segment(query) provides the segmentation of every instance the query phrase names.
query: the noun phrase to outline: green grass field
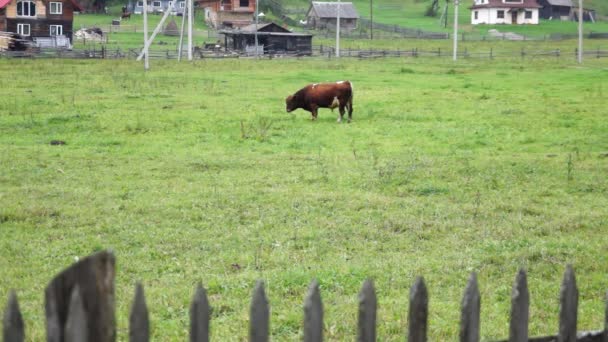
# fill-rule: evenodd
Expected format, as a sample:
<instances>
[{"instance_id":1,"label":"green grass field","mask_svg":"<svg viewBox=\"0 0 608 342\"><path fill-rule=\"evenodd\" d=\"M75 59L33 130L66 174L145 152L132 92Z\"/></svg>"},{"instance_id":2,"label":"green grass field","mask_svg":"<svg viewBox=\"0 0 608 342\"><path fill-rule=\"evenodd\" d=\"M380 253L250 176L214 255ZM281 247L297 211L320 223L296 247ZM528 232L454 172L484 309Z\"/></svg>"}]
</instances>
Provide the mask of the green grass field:
<instances>
[{"instance_id":1,"label":"green grass field","mask_svg":"<svg viewBox=\"0 0 608 342\"><path fill-rule=\"evenodd\" d=\"M606 100L608 69L605 60L588 59L582 67L564 59L447 61L442 59L318 60L201 60L190 64L152 60L152 71L146 73L134 61L44 60L2 59L0 71L10 83L0 104L0 298L7 298L10 289L17 289L30 341L42 341L44 334L43 289L55 274L78 258L100 249L112 248L117 256L116 297L119 341L128 340L127 320L136 280L144 282L155 341L175 341L187 338L188 304L199 280L208 290L213 311L212 338L218 341L246 340L249 301L256 279L264 279L271 306L271 332L276 342L301 339L302 303L309 281L319 279L325 308L325 337L331 341L355 340L357 293L364 279L374 278L379 296L378 334L382 341L400 341L405 336L409 288L417 275L424 275L430 295L429 341L457 341L460 299L470 271L478 272L482 300L482 336L487 339L507 338L511 284L519 267L529 270L531 335L548 335L557 331L559 287L565 264L574 264L580 291L579 331L603 328L604 299L608 269L608 130ZM349 78L354 84L354 122L337 125L336 114L324 109L315 123L306 112L284 113L284 97L310 82L329 81ZM64 146L50 146L53 139L65 140Z\"/></svg>"}]
</instances>

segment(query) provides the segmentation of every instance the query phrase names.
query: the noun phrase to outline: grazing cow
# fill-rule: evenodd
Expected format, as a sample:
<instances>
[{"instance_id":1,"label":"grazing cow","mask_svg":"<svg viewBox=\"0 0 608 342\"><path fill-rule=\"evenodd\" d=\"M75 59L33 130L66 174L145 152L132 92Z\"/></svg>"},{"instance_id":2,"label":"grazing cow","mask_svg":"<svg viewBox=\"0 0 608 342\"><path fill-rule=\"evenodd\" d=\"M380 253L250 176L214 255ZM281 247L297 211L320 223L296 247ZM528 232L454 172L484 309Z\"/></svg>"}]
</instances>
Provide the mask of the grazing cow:
<instances>
[{"instance_id":1,"label":"grazing cow","mask_svg":"<svg viewBox=\"0 0 608 342\"><path fill-rule=\"evenodd\" d=\"M311 112L312 120L316 120L318 113L318 108L327 108L334 109L339 107L340 115L336 121L341 122L346 109L348 109L348 122L351 122L353 109L352 105L353 97L353 89L352 84L348 81L340 81L333 83L317 83L308 85L286 98L286 111L290 112L296 109L300 108Z\"/></svg>"}]
</instances>

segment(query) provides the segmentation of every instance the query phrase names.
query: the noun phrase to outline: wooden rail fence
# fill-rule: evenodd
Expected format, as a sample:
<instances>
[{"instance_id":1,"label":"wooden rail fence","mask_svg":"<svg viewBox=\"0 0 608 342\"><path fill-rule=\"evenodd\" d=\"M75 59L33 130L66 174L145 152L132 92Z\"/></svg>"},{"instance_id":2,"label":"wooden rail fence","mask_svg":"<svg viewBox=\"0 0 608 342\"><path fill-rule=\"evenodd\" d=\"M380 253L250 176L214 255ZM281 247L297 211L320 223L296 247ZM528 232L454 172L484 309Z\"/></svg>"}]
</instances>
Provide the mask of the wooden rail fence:
<instances>
[{"instance_id":1,"label":"wooden rail fence","mask_svg":"<svg viewBox=\"0 0 608 342\"><path fill-rule=\"evenodd\" d=\"M116 341L116 325L114 315L114 293L115 257L110 251L102 251L81 260L57 275L48 285L45 292L45 306L47 325L47 341ZM512 290L509 337L504 342L608 342L608 295L606 299L606 315L603 330L592 332L577 332L578 292L574 270L570 265L566 267L560 291L559 325L557 335L530 338L528 332L530 298L525 270L518 271ZM427 342L429 295L423 278L418 276L410 290L408 324L406 335L409 342ZM476 274L472 273L465 288L462 300L459 338L461 342L480 342L480 313L481 301ZM357 342L376 341L377 298L372 280L365 280L358 296ZM270 338L270 306L262 280L258 281L254 288L250 307L249 342L267 342ZM324 313L322 300L318 282L313 280L304 299L303 340L307 342L323 342ZM209 341L210 333L211 307L205 290L199 283L190 306L190 342ZM143 287L139 282L135 288L135 293L129 319L129 342L147 342L150 338L150 321ZM8 342L20 342L25 340L25 327L15 292L11 290L3 319L3 341Z\"/></svg>"}]
</instances>

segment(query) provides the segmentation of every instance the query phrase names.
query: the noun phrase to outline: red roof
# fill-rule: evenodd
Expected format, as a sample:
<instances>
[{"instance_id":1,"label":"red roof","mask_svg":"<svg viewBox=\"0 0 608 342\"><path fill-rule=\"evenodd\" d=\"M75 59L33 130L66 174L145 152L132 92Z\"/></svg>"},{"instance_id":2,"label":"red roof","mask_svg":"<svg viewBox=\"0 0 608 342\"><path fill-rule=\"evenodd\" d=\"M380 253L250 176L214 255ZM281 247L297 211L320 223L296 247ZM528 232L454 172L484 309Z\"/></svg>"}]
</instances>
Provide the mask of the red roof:
<instances>
[{"instance_id":1,"label":"red roof","mask_svg":"<svg viewBox=\"0 0 608 342\"><path fill-rule=\"evenodd\" d=\"M539 5L536 0L524 0L520 3L510 2L505 3L503 0L487 0L487 3L474 5L470 7L471 9L488 8L540 8L543 7Z\"/></svg>"},{"instance_id":2,"label":"red roof","mask_svg":"<svg viewBox=\"0 0 608 342\"><path fill-rule=\"evenodd\" d=\"M10 3L11 0L0 0L0 9L5 7L8 3Z\"/></svg>"}]
</instances>

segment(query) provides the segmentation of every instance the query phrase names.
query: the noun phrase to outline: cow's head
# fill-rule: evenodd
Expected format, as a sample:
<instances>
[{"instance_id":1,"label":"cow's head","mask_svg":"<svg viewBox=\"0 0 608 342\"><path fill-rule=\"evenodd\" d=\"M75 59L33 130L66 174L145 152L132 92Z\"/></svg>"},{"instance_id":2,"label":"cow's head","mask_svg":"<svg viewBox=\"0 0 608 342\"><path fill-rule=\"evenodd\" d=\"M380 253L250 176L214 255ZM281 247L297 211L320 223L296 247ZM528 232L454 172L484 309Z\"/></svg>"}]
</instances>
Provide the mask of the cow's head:
<instances>
[{"instance_id":1,"label":"cow's head","mask_svg":"<svg viewBox=\"0 0 608 342\"><path fill-rule=\"evenodd\" d=\"M295 99L294 95L291 95L287 97L285 103L286 101L286 112L288 112L288 113L296 109L296 106Z\"/></svg>"}]
</instances>

